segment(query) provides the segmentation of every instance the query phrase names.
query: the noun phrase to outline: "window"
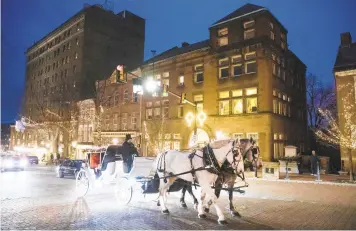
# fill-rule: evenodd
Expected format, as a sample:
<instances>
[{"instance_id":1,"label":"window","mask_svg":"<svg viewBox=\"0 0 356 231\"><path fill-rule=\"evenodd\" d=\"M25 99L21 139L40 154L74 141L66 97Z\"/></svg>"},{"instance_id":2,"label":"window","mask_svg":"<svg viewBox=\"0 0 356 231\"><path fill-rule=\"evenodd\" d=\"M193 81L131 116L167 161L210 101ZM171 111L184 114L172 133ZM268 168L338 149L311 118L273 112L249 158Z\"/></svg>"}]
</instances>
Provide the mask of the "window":
<instances>
[{"instance_id":1,"label":"window","mask_svg":"<svg viewBox=\"0 0 356 231\"><path fill-rule=\"evenodd\" d=\"M225 37L218 38L218 43L217 41L219 47L228 45L228 37L227 36Z\"/></svg>"},{"instance_id":2,"label":"window","mask_svg":"<svg viewBox=\"0 0 356 231\"><path fill-rule=\"evenodd\" d=\"M199 65L195 65L194 69L195 71L194 75L194 79L196 83L200 83L204 81L203 68L203 64L197 64Z\"/></svg>"},{"instance_id":3,"label":"window","mask_svg":"<svg viewBox=\"0 0 356 231\"><path fill-rule=\"evenodd\" d=\"M184 76L182 75L183 76L179 76L178 79L178 85L180 86L184 86Z\"/></svg>"},{"instance_id":4,"label":"window","mask_svg":"<svg viewBox=\"0 0 356 231\"><path fill-rule=\"evenodd\" d=\"M79 40L80 39L76 38L76 45L79 46Z\"/></svg>"},{"instance_id":5,"label":"window","mask_svg":"<svg viewBox=\"0 0 356 231\"><path fill-rule=\"evenodd\" d=\"M137 103L138 101L138 94L137 93L133 93L132 99L133 103Z\"/></svg>"},{"instance_id":6,"label":"window","mask_svg":"<svg viewBox=\"0 0 356 231\"><path fill-rule=\"evenodd\" d=\"M223 92L219 92L219 98L222 99L229 98L230 97L229 92L230 91L221 91Z\"/></svg>"},{"instance_id":7,"label":"window","mask_svg":"<svg viewBox=\"0 0 356 231\"><path fill-rule=\"evenodd\" d=\"M248 113L252 113L257 112L257 97L252 97L254 98L247 98L246 101L246 112Z\"/></svg>"},{"instance_id":8,"label":"window","mask_svg":"<svg viewBox=\"0 0 356 231\"><path fill-rule=\"evenodd\" d=\"M219 101L219 115L229 115L230 108L229 107L229 100L225 100L223 101Z\"/></svg>"},{"instance_id":9,"label":"window","mask_svg":"<svg viewBox=\"0 0 356 231\"><path fill-rule=\"evenodd\" d=\"M240 55L235 56L231 57L231 61L233 64L238 63L242 61L242 56Z\"/></svg>"},{"instance_id":10,"label":"window","mask_svg":"<svg viewBox=\"0 0 356 231\"><path fill-rule=\"evenodd\" d=\"M242 96L242 90L240 89L238 90L233 90L232 93L232 97L238 97Z\"/></svg>"},{"instance_id":11,"label":"window","mask_svg":"<svg viewBox=\"0 0 356 231\"><path fill-rule=\"evenodd\" d=\"M161 109L159 108L154 108L154 117L156 118L160 118Z\"/></svg>"},{"instance_id":12,"label":"window","mask_svg":"<svg viewBox=\"0 0 356 231\"><path fill-rule=\"evenodd\" d=\"M180 141L174 141L173 144L173 149L176 150L180 150Z\"/></svg>"},{"instance_id":13,"label":"window","mask_svg":"<svg viewBox=\"0 0 356 231\"><path fill-rule=\"evenodd\" d=\"M197 105L197 113L199 113L203 111L203 103L196 103Z\"/></svg>"},{"instance_id":14,"label":"window","mask_svg":"<svg viewBox=\"0 0 356 231\"><path fill-rule=\"evenodd\" d=\"M165 141L164 144L164 149L165 151L170 150L171 146L171 142L169 141Z\"/></svg>"},{"instance_id":15,"label":"window","mask_svg":"<svg viewBox=\"0 0 356 231\"><path fill-rule=\"evenodd\" d=\"M160 107L161 104L160 101L155 101L154 104L155 107Z\"/></svg>"},{"instance_id":16,"label":"window","mask_svg":"<svg viewBox=\"0 0 356 231\"><path fill-rule=\"evenodd\" d=\"M271 29L274 29L274 25L271 21L269 24L269 25Z\"/></svg>"},{"instance_id":17,"label":"window","mask_svg":"<svg viewBox=\"0 0 356 231\"><path fill-rule=\"evenodd\" d=\"M162 76L164 77L162 78L168 78L169 76L169 72L163 72Z\"/></svg>"},{"instance_id":18,"label":"window","mask_svg":"<svg viewBox=\"0 0 356 231\"><path fill-rule=\"evenodd\" d=\"M233 139L239 139L239 140L243 138L244 138L243 133L233 133L232 135Z\"/></svg>"},{"instance_id":19,"label":"window","mask_svg":"<svg viewBox=\"0 0 356 231\"><path fill-rule=\"evenodd\" d=\"M113 125L115 130L119 129L118 128L118 115L119 114L115 113L113 119Z\"/></svg>"},{"instance_id":20,"label":"window","mask_svg":"<svg viewBox=\"0 0 356 231\"><path fill-rule=\"evenodd\" d=\"M245 72L246 74L255 73L257 72L257 66L256 61L252 61L250 62L246 62L245 65Z\"/></svg>"},{"instance_id":21,"label":"window","mask_svg":"<svg viewBox=\"0 0 356 231\"><path fill-rule=\"evenodd\" d=\"M162 84L165 85L169 86L169 79L168 78L166 79L162 79Z\"/></svg>"},{"instance_id":22,"label":"window","mask_svg":"<svg viewBox=\"0 0 356 231\"><path fill-rule=\"evenodd\" d=\"M246 53L245 56L245 60L247 61L252 60L256 58L256 52L249 52L251 53Z\"/></svg>"},{"instance_id":23,"label":"window","mask_svg":"<svg viewBox=\"0 0 356 231\"><path fill-rule=\"evenodd\" d=\"M152 118L152 108L148 108L150 109L146 109L146 118L147 120L151 120Z\"/></svg>"},{"instance_id":24,"label":"window","mask_svg":"<svg viewBox=\"0 0 356 231\"><path fill-rule=\"evenodd\" d=\"M129 102L129 96L128 91L126 88L124 91L124 101L125 103Z\"/></svg>"},{"instance_id":25,"label":"window","mask_svg":"<svg viewBox=\"0 0 356 231\"><path fill-rule=\"evenodd\" d=\"M183 118L184 114L184 107L183 106L179 106L178 109L178 118Z\"/></svg>"},{"instance_id":26,"label":"window","mask_svg":"<svg viewBox=\"0 0 356 231\"><path fill-rule=\"evenodd\" d=\"M258 146L258 142L259 138L258 133L247 133L246 136L246 138L250 139L251 138L255 141L257 146Z\"/></svg>"},{"instance_id":27,"label":"window","mask_svg":"<svg viewBox=\"0 0 356 231\"><path fill-rule=\"evenodd\" d=\"M278 113L278 101L279 100L275 99L273 101L273 113L279 114Z\"/></svg>"},{"instance_id":28,"label":"window","mask_svg":"<svg viewBox=\"0 0 356 231\"><path fill-rule=\"evenodd\" d=\"M244 39L247 40L255 37L255 29L250 29L252 30L248 30L244 32Z\"/></svg>"},{"instance_id":29,"label":"window","mask_svg":"<svg viewBox=\"0 0 356 231\"><path fill-rule=\"evenodd\" d=\"M162 79L161 78L161 76L162 75L159 74L155 75L155 79L158 80Z\"/></svg>"},{"instance_id":30,"label":"window","mask_svg":"<svg viewBox=\"0 0 356 231\"><path fill-rule=\"evenodd\" d=\"M146 102L146 107L152 107L152 102Z\"/></svg>"},{"instance_id":31,"label":"window","mask_svg":"<svg viewBox=\"0 0 356 231\"><path fill-rule=\"evenodd\" d=\"M246 95L248 96L252 95L256 95L257 93L257 88L247 88L246 91Z\"/></svg>"},{"instance_id":32,"label":"window","mask_svg":"<svg viewBox=\"0 0 356 231\"><path fill-rule=\"evenodd\" d=\"M275 35L271 30L270 33L270 39L275 40Z\"/></svg>"},{"instance_id":33,"label":"window","mask_svg":"<svg viewBox=\"0 0 356 231\"><path fill-rule=\"evenodd\" d=\"M224 46L228 45L228 28L221 28L223 29L219 29L218 32L218 39L217 37L218 46Z\"/></svg>"},{"instance_id":34,"label":"window","mask_svg":"<svg viewBox=\"0 0 356 231\"><path fill-rule=\"evenodd\" d=\"M136 113L132 113L131 122L133 131L134 130L138 129L137 128L137 120Z\"/></svg>"},{"instance_id":35,"label":"window","mask_svg":"<svg viewBox=\"0 0 356 231\"><path fill-rule=\"evenodd\" d=\"M239 114L243 113L243 99L233 99L232 102L232 114Z\"/></svg>"},{"instance_id":36,"label":"window","mask_svg":"<svg viewBox=\"0 0 356 231\"><path fill-rule=\"evenodd\" d=\"M244 22L244 28L246 29L251 28L255 25L255 21L254 20L250 20L252 21Z\"/></svg>"},{"instance_id":37,"label":"window","mask_svg":"<svg viewBox=\"0 0 356 231\"><path fill-rule=\"evenodd\" d=\"M238 76L242 74L243 74L243 68L242 64L236 64L238 65L234 65L232 66L233 76Z\"/></svg>"},{"instance_id":38,"label":"window","mask_svg":"<svg viewBox=\"0 0 356 231\"><path fill-rule=\"evenodd\" d=\"M286 49L286 45L285 42L281 42L281 47L283 50Z\"/></svg>"},{"instance_id":39,"label":"window","mask_svg":"<svg viewBox=\"0 0 356 231\"><path fill-rule=\"evenodd\" d=\"M284 40L285 40L286 37L284 33L281 33L281 39Z\"/></svg>"},{"instance_id":40,"label":"window","mask_svg":"<svg viewBox=\"0 0 356 231\"><path fill-rule=\"evenodd\" d=\"M203 101L203 95L201 94L197 95L194 95L193 98L194 102L199 102Z\"/></svg>"},{"instance_id":41,"label":"window","mask_svg":"<svg viewBox=\"0 0 356 231\"><path fill-rule=\"evenodd\" d=\"M224 36L228 35L228 29L226 26L225 28L220 29L219 28L218 33L219 38L220 36Z\"/></svg>"},{"instance_id":42,"label":"window","mask_svg":"<svg viewBox=\"0 0 356 231\"><path fill-rule=\"evenodd\" d=\"M227 58L223 58L225 59L220 59L219 62L219 78L227 78L229 75L229 59Z\"/></svg>"},{"instance_id":43,"label":"window","mask_svg":"<svg viewBox=\"0 0 356 231\"><path fill-rule=\"evenodd\" d=\"M78 54L79 53L75 52L75 59L78 59Z\"/></svg>"},{"instance_id":44,"label":"window","mask_svg":"<svg viewBox=\"0 0 356 231\"><path fill-rule=\"evenodd\" d=\"M73 68L73 73L76 73L76 65L74 65Z\"/></svg>"}]
</instances>

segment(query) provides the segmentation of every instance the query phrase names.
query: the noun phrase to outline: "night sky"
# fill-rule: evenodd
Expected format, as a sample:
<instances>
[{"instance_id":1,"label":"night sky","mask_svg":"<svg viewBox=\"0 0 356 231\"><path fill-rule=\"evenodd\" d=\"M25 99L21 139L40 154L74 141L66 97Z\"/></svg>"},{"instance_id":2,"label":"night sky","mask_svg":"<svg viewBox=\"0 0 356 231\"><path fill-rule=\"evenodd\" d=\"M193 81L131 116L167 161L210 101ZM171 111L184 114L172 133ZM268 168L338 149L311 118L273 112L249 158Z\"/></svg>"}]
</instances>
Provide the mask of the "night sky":
<instances>
[{"instance_id":1,"label":"night sky","mask_svg":"<svg viewBox=\"0 0 356 231\"><path fill-rule=\"evenodd\" d=\"M208 38L208 27L221 18L247 3L251 3L262 6L267 7L288 30L289 48L308 66L308 71L317 75L327 84L333 84L332 70L340 40L340 33L349 31L356 42L356 0L268 0L154 0L110 0L114 5L114 12L117 13L122 10L126 9L146 19L145 60L151 57L150 50L155 50L159 53L176 45L180 46L181 42L194 43ZM1 13L1 123L13 122L18 119L24 89L25 67L25 52L28 47L54 29L81 9L85 3L91 4L104 3L104 0L2 0Z\"/></svg>"}]
</instances>

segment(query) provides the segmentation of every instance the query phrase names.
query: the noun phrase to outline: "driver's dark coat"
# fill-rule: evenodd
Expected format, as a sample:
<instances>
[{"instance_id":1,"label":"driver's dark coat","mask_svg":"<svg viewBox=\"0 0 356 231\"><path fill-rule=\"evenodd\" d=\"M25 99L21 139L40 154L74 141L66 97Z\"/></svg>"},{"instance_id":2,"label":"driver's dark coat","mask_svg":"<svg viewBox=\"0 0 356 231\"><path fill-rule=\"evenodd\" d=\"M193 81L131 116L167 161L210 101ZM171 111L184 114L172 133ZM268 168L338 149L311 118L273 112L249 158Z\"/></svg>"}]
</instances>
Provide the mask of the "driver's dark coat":
<instances>
[{"instance_id":1,"label":"driver's dark coat","mask_svg":"<svg viewBox=\"0 0 356 231\"><path fill-rule=\"evenodd\" d=\"M138 152L136 148L133 143L132 143L125 141L122 145L121 152L123 153L121 153L125 162L132 162L134 153L135 154L138 155Z\"/></svg>"}]
</instances>

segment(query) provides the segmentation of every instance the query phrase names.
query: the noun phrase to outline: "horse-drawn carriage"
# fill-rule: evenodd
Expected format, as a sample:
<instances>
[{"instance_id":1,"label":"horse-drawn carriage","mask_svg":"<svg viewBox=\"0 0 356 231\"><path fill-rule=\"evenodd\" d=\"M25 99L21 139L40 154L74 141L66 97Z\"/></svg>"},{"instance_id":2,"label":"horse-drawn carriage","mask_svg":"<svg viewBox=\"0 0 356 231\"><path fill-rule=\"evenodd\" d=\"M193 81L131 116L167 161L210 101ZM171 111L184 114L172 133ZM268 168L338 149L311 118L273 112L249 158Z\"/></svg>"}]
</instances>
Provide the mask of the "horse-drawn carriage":
<instances>
[{"instance_id":1,"label":"horse-drawn carriage","mask_svg":"<svg viewBox=\"0 0 356 231\"><path fill-rule=\"evenodd\" d=\"M115 196L119 204L128 204L131 200L134 189L139 189L144 193L145 185L153 179L154 175L150 174L153 164L154 158L144 157L138 157L136 153L130 153L129 157L123 155L122 146L118 145L111 145L105 150L87 153L87 159L78 173L76 177L76 191L77 197L84 197L87 193L89 189L99 186L108 186L113 187Z\"/></svg>"},{"instance_id":2,"label":"horse-drawn carriage","mask_svg":"<svg viewBox=\"0 0 356 231\"><path fill-rule=\"evenodd\" d=\"M199 217L202 218L206 217L205 213L209 210L210 205L214 205L219 216L218 223L224 223L225 219L223 214L216 202L222 189L229 191L230 211L233 215L239 215L232 205L232 192L242 192L241 188L248 186L244 177L244 160L252 160L254 155L259 153L259 149L252 140L245 139L242 143L238 140L228 140L220 144L209 144L202 149L197 150L193 152L183 152L172 150L162 153L155 158L141 157L137 157L134 152L129 154L133 159L128 158L123 155L122 146L109 146L106 152L88 153L88 162L78 173L76 179L76 189L78 198L86 195L90 187L95 185L95 183L110 185L114 186L114 194L119 204L128 204L131 200L133 192L137 188L142 194L159 193L159 203L161 207L162 213L169 213L164 200L171 186L179 179L185 182L190 187L194 184L198 183L201 188L200 202L198 207ZM246 184L235 188L235 182L238 177ZM207 204L203 204L205 196L209 199ZM224 183L229 187L223 188Z\"/></svg>"}]
</instances>

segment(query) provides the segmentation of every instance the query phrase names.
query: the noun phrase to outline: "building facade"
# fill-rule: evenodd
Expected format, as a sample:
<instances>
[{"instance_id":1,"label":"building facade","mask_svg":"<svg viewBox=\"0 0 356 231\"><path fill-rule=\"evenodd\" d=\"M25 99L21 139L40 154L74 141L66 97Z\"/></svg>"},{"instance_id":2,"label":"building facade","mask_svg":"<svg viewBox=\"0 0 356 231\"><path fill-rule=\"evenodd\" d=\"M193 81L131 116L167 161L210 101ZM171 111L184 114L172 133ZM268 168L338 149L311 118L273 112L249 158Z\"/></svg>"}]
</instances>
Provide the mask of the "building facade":
<instances>
[{"instance_id":1,"label":"building facade","mask_svg":"<svg viewBox=\"0 0 356 231\"><path fill-rule=\"evenodd\" d=\"M64 154L67 155L69 145L72 138L69 132L71 124L71 114L76 106L76 102L95 97L95 84L97 80L105 79L118 64L124 64L127 68L132 68L143 62L144 54L145 26L145 20L126 10L116 14L114 12L103 9L100 5L93 5L84 8L50 33L27 49L26 54L27 58L26 71L26 85L22 113L32 124L43 123L49 123L53 128L52 134L48 136L57 137L63 136ZM20 143L24 145L30 145L34 142L39 144L43 141L35 141L37 134L28 134ZM53 144L54 148L51 151L57 150L57 144Z\"/></svg>"},{"instance_id":2,"label":"building facade","mask_svg":"<svg viewBox=\"0 0 356 231\"><path fill-rule=\"evenodd\" d=\"M169 90L179 95L185 93L187 99L197 104L197 109L188 104L182 104L179 99L171 94L162 97L144 96L144 121L143 134L145 142L144 150L150 155L155 154L162 149L151 142L151 136L157 136L162 142L163 149L185 149L189 147L193 137L193 126L188 127L185 118L187 114L196 110L206 112L207 118L201 126L198 122L197 137L198 142L203 143L216 138L217 134L233 137L247 138L252 137L256 140L262 152L263 160L270 161L284 155L284 145L295 145L304 151L307 123L306 114L305 77L306 67L293 52L288 49L288 30L265 8L251 4L247 4L213 24L209 29L210 39L192 44L184 42L181 47L174 47L145 62L141 68L144 78L160 80L162 84L169 85Z\"/></svg>"},{"instance_id":3,"label":"building facade","mask_svg":"<svg viewBox=\"0 0 356 231\"><path fill-rule=\"evenodd\" d=\"M338 118L339 126L341 130L345 135L350 137L348 144L350 141L355 148L356 144L351 142L356 142L356 69L356 43L352 41L351 33L341 33L341 43L339 47L337 56L334 67L334 73L336 89ZM349 149L340 144L342 170L349 171L350 153L352 157L353 169L356 170L356 150Z\"/></svg>"}]
</instances>

